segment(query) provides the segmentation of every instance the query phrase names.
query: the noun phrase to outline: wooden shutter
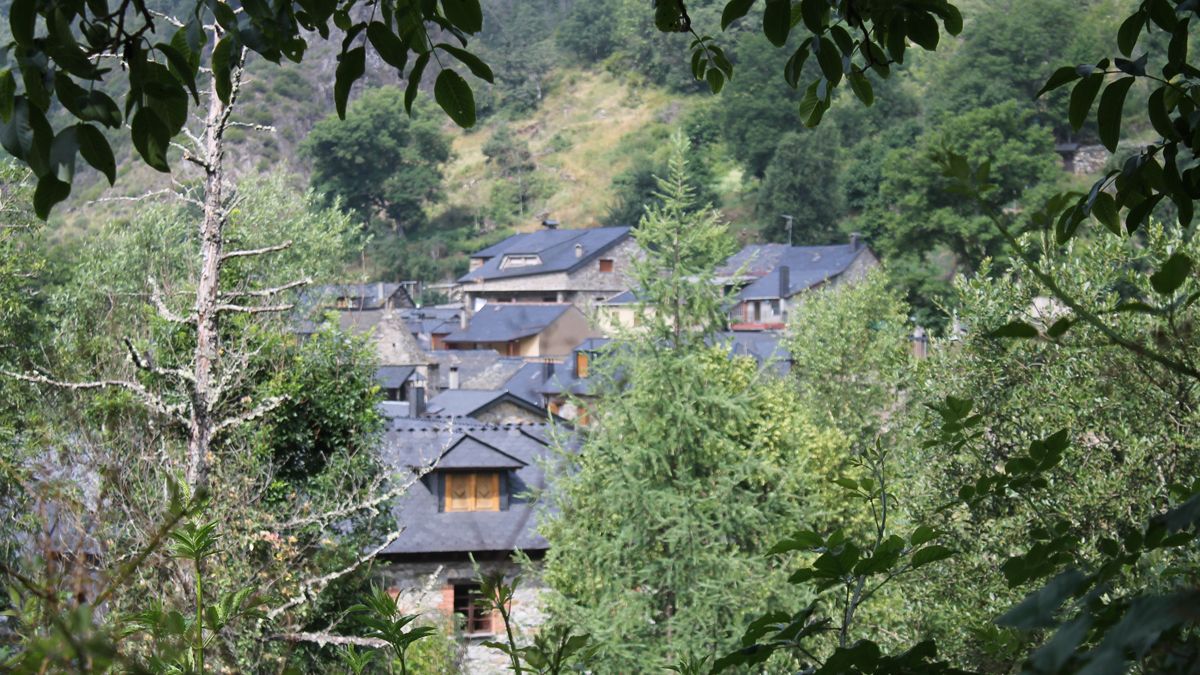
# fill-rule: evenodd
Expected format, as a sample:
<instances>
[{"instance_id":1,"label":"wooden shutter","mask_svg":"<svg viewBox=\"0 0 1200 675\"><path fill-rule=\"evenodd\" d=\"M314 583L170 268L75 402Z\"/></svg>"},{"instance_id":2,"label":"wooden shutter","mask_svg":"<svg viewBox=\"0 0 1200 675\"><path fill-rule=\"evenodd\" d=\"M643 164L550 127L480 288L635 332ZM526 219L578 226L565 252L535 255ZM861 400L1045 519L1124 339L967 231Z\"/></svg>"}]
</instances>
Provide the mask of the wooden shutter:
<instances>
[{"instance_id":1,"label":"wooden shutter","mask_svg":"<svg viewBox=\"0 0 1200 675\"><path fill-rule=\"evenodd\" d=\"M500 502L499 497L499 473L491 472L492 473L471 474L474 482L474 510L481 511L499 511Z\"/></svg>"},{"instance_id":2,"label":"wooden shutter","mask_svg":"<svg viewBox=\"0 0 1200 675\"><path fill-rule=\"evenodd\" d=\"M447 473L445 477L445 511L472 511L472 502L473 492L471 483L473 476L469 474Z\"/></svg>"},{"instance_id":3,"label":"wooden shutter","mask_svg":"<svg viewBox=\"0 0 1200 675\"><path fill-rule=\"evenodd\" d=\"M576 376L580 378L586 378L589 374L589 353L582 351L578 351L576 354Z\"/></svg>"}]
</instances>

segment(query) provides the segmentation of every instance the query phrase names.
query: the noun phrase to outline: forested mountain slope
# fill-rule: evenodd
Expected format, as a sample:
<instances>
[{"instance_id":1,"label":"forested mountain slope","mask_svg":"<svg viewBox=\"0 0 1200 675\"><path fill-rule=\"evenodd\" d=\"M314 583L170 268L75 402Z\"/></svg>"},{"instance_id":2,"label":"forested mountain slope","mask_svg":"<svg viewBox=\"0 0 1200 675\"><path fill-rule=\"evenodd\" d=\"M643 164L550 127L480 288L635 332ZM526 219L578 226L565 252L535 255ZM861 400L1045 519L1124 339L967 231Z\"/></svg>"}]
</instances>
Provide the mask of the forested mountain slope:
<instances>
[{"instance_id":1,"label":"forested mountain slope","mask_svg":"<svg viewBox=\"0 0 1200 675\"><path fill-rule=\"evenodd\" d=\"M981 219L945 197L930 155L950 146L975 158L991 157L1002 186L995 198L1008 209L1068 183L1086 185L1087 178L1062 172L1055 144L1095 142L1094 128L1073 131L1067 121L1065 92L1034 100L1042 80L1060 63L1085 62L1111 50L1108 43L1129 0L1101 0L1082 4L1056 0L963 3L966 30L933 54L915 53L887 80L874 80L875 106L865 108L846 90L817 130L804 128L797 109L801 93L787 87L780 68L785 52L767 43L753 13L717 37L735 64L734 78L715 98L690 76L686 36L657 33L640 1L569 2L488 0L478 51L496 73L495 85L477 84L478 125L461 131L433 107L417 106L418 124L437 128L450 148L448 161L424 166L434 185L397 175L362 174L362 183L389 184L390 193L361 201L378 204L409 203L408 209L356 208L365 229L356 274L389 279L443 280L462 271L468 251L549 216L571 227L636 222L665 166L665 138L681 127L694 144L690 169L703 199L715 203L745 240L787 241L789 234L795 243L824 243L860 230L893 267L893 272L921 313L932 314L951 277L1000 252L995 236ZM320 155L302 150L315 125L332 114L336 38L328 42L314 40L301 66L250 62L236 118L246 126L231 130L230 161L237 175L283 171L297 190L313 188L349 203L354 199L333 187ZM124 199L170 187L170 179L135 161L127 145L117 147L121 179L113 191L97 176L57 213L59 238L68 239L102 220L121 219L138 203ZM391 126L343 140L331 124L326 141L357 144L346 152L373 160ZM352 94L352 103L371 90L402 83L390 66L375 61ZM721 4L707 1L688 4L695 26L717 32ZM1129 128L1122 135L1132 143L1147 129ZM1126 105L1139 106L1145 92L1134 90ZM383 118L405 116L400 105ZM188 182L184 170L174 180Z\"/></svg>"}]
</instances>

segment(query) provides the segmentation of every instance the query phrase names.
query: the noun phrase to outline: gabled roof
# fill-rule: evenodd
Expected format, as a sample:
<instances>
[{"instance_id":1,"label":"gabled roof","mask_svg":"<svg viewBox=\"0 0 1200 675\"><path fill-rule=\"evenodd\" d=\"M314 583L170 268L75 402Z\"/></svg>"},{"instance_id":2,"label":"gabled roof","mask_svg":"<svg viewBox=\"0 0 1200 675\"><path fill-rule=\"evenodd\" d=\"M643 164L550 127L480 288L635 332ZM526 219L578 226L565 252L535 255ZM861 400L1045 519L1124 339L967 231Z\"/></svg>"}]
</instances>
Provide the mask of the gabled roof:
<instances>
[{"instance_id":1,"label":"gabled roof","mask_svg":"<svg viewBox=\"0 0 1200 675\"><path fill-rule=\"evenodd\" d=\"M457 331L446 336L443 341L447 343L473 342L478 343L505 342L539 334L563 315L574 308L569 304L542 304L488 303L479 309L471 318L467 329Z\"/></svg>"},{"instance_id":2,"label":"gabled roof","mask_svg":"<svg viewBox=\"0 0 1200 675\"><path fill-rule=\"evenodd\" d=\"M502 403L509 403L539 416L548 416L548 412L539 405L503 390L485 390L451 389L442 392L429 401L426 414L432 417L450 418L474 416L485 412L493 406Z\"/></svg>"},{"instance_id":3,"label":"gabled roof","mask_svg":"<svg viewBox=\"0 0 1200 675\"><path fill-rule=\"evenodd\" d=\"M414 303L402 284L389 282L376 282L356 284L336 284L313 287L303 293L301 305L315 305L332 306L340 299L344 298L350 301L352 306L341 308L353 310L376 310L386 308L388 299L392 299L394 308L413 307Z\"/></svg>"},{"instance_id":4,"label":"gabled roof","mask_svg":"<svg viewBox=\"0 0 1200 675\"><path fill-rule=\"evenodd\" d=\"M844 272L857 257L870 249L860 244L848 244L821 246L789 246L782 244L754 244L747 246L729 258L717 271L718 276L753 280L737 296L743 300L772 299L788 297L819 284ZM786 294L781 294L781 270L784 266L788 268L788 281Z\"/></svg>"},{"instance_id":5,"label":"gabled roof","mask_svg":"<svg viewBox=\"0 0 1200 675\"><path fill-rule=\"evenodd\" d=\"M415 366L382 366L377 368L375 378L377 383L384 388L397 388L401 387L409 380L416 370Z\"/></svg>"},{"instance_id":6,"label":"gabled roof","mask_svg":"<svg viewBox=\"0 0 1200 675\"><path fill-rule=\"evenodd\" d=\"M404 531L382 554L396 556L520 550L541 552L548 548L547 541L536 530L536 510L530 494L545 488L544 473L537 459L551 457L550 442L545 433L545 425L459 426L448 427L427 421L411 420L412 424L386 433L381 450L382 461L398 474L397 480L405 480L416 469L433 465L436 471L426 475L395 502L392 512ZM448 462L460 451L467 454L489 452L500 458L507 457L519 465L507 470L507 509L491 512L440 512L435 460L444 455Z\"/></svg>"},{"instance_id":7,"label":"gabled roof","mask_svg":"<svg viewBox=\"0 0 1200 675\"><path fill-rule=\"evenodd\" d=\"M545 382L547 375L562 367L561 362L540 363L536 362L529 362L522 365L501 387L515 396L540 407L543 403L540 391Z\"/></svg>"},{"instance_id":8,"label":"gabled roof","mask_svg":"<svg viewBox=\"0 0 1200 675\"><path fill-rule=\"evenodd\" d=\"M473 254L472 259L485 259L484 265L459 278L461 283L572 271L584 265L630 236L631 227L604 227L587 229L544 229L528 233L518 234ZM535 255L540 259L540 264L503 268L504 256Z\"/></svg>"},{"instance_id":9,"label":"gabled roof","mask_svg":"<svg viewBox=\"0 0 1200 675\"><path fill-rule=\"evenodd\" d=\"M515 470L526 466L527 462L518 459L488 444L469 435L464 435L440 457L437 463L437 470L464 469L490 469L501 470L510 469Z\"/></svg>"},{"instance_id":10,"label":"gabled roof","mask_svg":"<svg viewBox=\"0 0 1200 675\"><path fill-rule=\"evenodd\" d=\"M760 367L771 366L779 375L785 375L790 372L792 357L786 346L782 343L780 333L773 331L757 331L749 332L727 331L718 333L713 336L713 342L728 345L731 355L743 355L753 357Z\"/></svg>"}]
</instances>

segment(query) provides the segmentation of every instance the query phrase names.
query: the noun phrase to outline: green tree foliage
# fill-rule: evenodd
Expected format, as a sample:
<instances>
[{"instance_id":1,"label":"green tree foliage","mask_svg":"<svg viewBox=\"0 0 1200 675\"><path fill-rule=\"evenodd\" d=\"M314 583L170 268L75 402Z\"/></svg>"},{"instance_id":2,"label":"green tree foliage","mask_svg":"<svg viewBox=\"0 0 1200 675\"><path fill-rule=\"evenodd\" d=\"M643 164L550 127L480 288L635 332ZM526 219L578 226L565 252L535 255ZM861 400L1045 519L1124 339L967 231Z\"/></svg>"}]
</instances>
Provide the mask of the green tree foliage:
<instances>
[{"instance_id":1,"label":"green tree foliage","mask_svg":"<svg viewBox=\"0 0 1200 675\"><path fill-rule=\"evenodd\" d=\"M1034 123L1031 111L1012 101L992 108L977 109L949 119L921 135L913 144L892 150L881 161L882 178L876 195L867 201L867 209L854 222L890 266L897 281L909 290L909 298L923 322L937 321L934 305L946 298L950 282L957 273L974 271L985 258L1003 255L1005 241L980 206L948 191L953 181L944 176L936 159L949 147L978 161L989 160L997 183L985 198L995 208L1018 210L1052 191L1061 175L1051 131Z\"/></svg>"},{"instance_id":2,"label":"green tree foliage","mask_svg":"<svg viewBox=\"0 0 1200 675\"><path fill-rule=\"evenodd\" d=\"M872 270L865 278L813 293L792 310L786 336L798 393L805 408L852 439L856 451L864 451L887 425L886 420L897 412L897 403L907 386L912 362L909 336L908 307L882 270Z\"/></svg>"},{"instance_id":3,"label":"green tree foliage","mask_svg":"<svg viewBox=\"0 0 1200 675\"><path fill-rule=\"evenodd\" d=\"M956 285L960 319L969 330L950 348L938 348L922 367L918 402L933 403L946 396L972 400L981 416L975 441L960 447L916 445L907 457L906 501L932 513L937 506L958 500L960 489L995 471L1023 454L1029 445L1062 429L1070 430L1062 461L1045 475L1046 484L1025 494L997 492L955 508L939 521L962 556L942 574L915 585L910 621L919 622L965 665L990 672L1017 665L1030 645L1015 633L987 625L1067 564L1102 564L1106 538L1119 542L1135 527L1178 502L1179 486L1191 486L1200 476L1196 468L1200 448L1187 430L1197 425L1195 386L1186 375L1170 372L1118 346L1106 344L1098 331L1081 326L1054 340L1001 341L988 334L1016 317L1044 331L1071 314L1036 279L1010 273L998 277L986 266L981 273ZM1176 252L1195 249L1154 226L1142 250L1129 250L1111 236L1078 246L1047 262L1073 293L1097 311L1112 310L1138 289L1150 291L1145 271ZM1175 582L1172 569L1194 569L1194 554L1167 548L1146 557L1116 580L1117 587L1161 592ZM1125 315L1114 322L1125 333L1147 340L1161 328L1145 316ZM914 406L911 424L918 430L937 425L938 415L924 406ZM1183 358L1195 350L1192 341L1164 335L1162 344ZM1190 322L1190 309L1175 320Z\"/></svg>"},{"instance_id":4,"label":"green tree foliage","mask_svg":"<svg viewBox=\"0 0 1200 675\"><path fill-rule=\"evenodd\" d=\"M203 506L203 521L216 521L219 540L205 564L202 594L216 600L244 591L272 610L264 620L218 628L236 649L211 650L205 658L209 666L244 671L268 662L302 664L316 652L265 639L269 633L328 627L344 593L362 582L357 561L387 533L390 517L356 506L388 489L375 458L377 418L373 352L368 342L325 329L303 343L292 333L289 318L268 313L230 317L221 336L224 359L234 367L221 373L221 414L249 414L265 401L279 401L254 416L254 424L219 435L213 447L209 499ZM31 391L31 409L46 410L38 435L23 439L22 455L38 461L19 467L38 476L29 499L34 511L53 509L69 533L87 533L88 561L91 576L113 587L103 599L104 624L90 627L119 642L125 629L158 634L145 613L159 607L167 622L173 610L189 616L197 607L189 586L163 582L173 574L187 575L161 546L163 531L185 512L166 504L165 486L181 474L187 436L170 417L149 412L128 389L46 389ZM132 222L115 224L86 241L61 287L45 289L56 326L32 365L65 380L128 379L169 404L179 401L173 377L183 377L193 352L194 332L155 308L152 297L177 312L195 277L195 214L191 207L162 204L145 206ZM340 271L353 250L356 229L349 217L290 192L286 178L274 177L239 184L241 200L229 223L230 242L250 249L288 240L293 244L269 262L250 256L226 260L226 292L285 283L306 273L322 281ZM62 541L26 540L17 563L22 574L65 599L49 604L35 592L18 596L32 603L13 620L14 631L24 640L63 638L44 618L62 613L90 625L91 594L69 595L79 569L60 562ZM153 642L121 642L120 652L131 658L145 657ZM140 566L129 563L129 552L148 551ZM60 640L54 658L72 658ZM330 579L313 585L312 579L342 570Z\"/></svg>"},{"instance_id":5,"label":"green tree foliage","mask_svg":"<svg viewBox=\"0 0 1200 675\"><path fill-rule=\"evenodd\" d=\"M376 232L404 234L427 223L426 207L442 193L442 166L450 157L450 143L435 122L426 116L411 119L403 114L404 93L393 87L383 87L368 92L351 104L344 120L331 117L317 124L301 146L301 153L313 163L312 187L331 203L339 201Z\"/></svg>"},{"instance_id":6,"label":"green tree foliage","mask_svg":"<svg viewBox=\"0 0 1200 675\"><path fill-rule=\"evenodd\" d=\"M780 140L766 169L756 200L756 214L765 223L763 234L769 241L784 242L790 240L785 215L792 218L791 242L796 245L815 245L832 243L840 238L838 224L844 208L839 172L840 139L836 127L824 127L816 130L789 133Z\"/></svg>"},{"instance_id":7,"label":"green tree foliage","mask_svg":"<svg viewBox=\"0 0 1200 675\"><path fill-rule=\"evenodd\" d=\"M489 214L496 222L505 223L527 217L535 200L544 194L546 185L545 178L537 173L537 166L527 141L513 133L508 125L500 125L481 149L497 176L502 180L493 186Z\"/></svg>"},{"instance_id":8,"label":"green tree foliage","mask_svg":"<svg viewBox=\"0 0 1200 675\"><path fill-rule=\"evenodd\" d=\"M615 2L589 2L585 0L576 0L558 26L555 37L558 45L567 52L573 54L584 63L596 63L608 57L620 44L616 34L617 30L616 21L617 7Z\"/></svg>"},{"instance_id":9,"label":"green tree foliage","mask_svg":"<svg viewBox=\"0 0 1200 675\"><path fill-rule=\"evenodd\" d=\"M15 0L9 9L12 42L4 46L15 54L18 67L0 69L0 141L9 153L29 165L39 180L33 203L41 218L70 194L77 156L105 175L111 184L116 178L114 153L99 125L118 130L128 123L130 140L145 163L159 171L170 172L171 141L187 123L191 105L201 103L197 80L203 64L212 75L212 93L228 106L238 90L243 59L252 52L272 63L301 60L314 34L328 40L332 28L346 32L338 57L333 92L338 115L344 117L352 87L365 75L368 46L387 65L409 80L404 106L409 110L429 65L437 67L433 96L448 116L466 128L477 119L474 95L465 77L446 65L459 62L484 82L494 79L489 67L466 49L468 37L482 31L483 17L479 0L446 0L436 4L388 0L359 16L353 3L344 7L290 3L276 7L191 2L175 7L180 16L163 19L142 0L126 0L113 9L79 3L50 8L30 0ZM125 68L104 68L98 63L110 54L120 54ZM67 110L62 121L47 119L56 104ZM125 105L119 107L108 92L124 88ZM433 40L442 31L461 46Z\"/></svg>"},{"instance_id":10,"label":"green tree foliage","mask_svg":"<svg viewBox=\"0 0 1200 675\"><path fill-rule=\"evenodd\" d=\"M635 232L648 257L636 267L645 331L618 341L599 361L611 387L593 412L579 452L564 455L567 465L553 474L548 497L553 505L542 528L551 543L544 576L555 592L551 605L555 619L591 635L598 650L592 662L598 672L653 671L687 656L696 657L733 646L742 615L757 604L782 602L774 590L783 578L771 572L763 555L777 529L795 521L803 511L805 453L837 452L839 437L812 426L798 416L793 393L785 382L760 375L752 359L731 357L727 348L707 343L721 316L722 294L711 282L713 268L731 250L727 233L711 211L692 212L681 141L677 141L669 176L660 182L663 204L650 207Z\"/></svg>"}]
</instances>

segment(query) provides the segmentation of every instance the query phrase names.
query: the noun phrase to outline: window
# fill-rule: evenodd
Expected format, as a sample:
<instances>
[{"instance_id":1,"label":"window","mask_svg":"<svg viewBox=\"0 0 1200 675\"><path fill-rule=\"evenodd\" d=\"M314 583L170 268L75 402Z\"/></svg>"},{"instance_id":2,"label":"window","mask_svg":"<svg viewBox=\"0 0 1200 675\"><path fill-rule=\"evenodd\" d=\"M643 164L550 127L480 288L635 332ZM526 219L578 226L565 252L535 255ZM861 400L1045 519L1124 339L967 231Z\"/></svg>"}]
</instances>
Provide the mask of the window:
<instances>
[{"instance_id":1,"label":"window","mask_svg":"<svg viewBox=\"0 0 1200 675\"><path fill-rule=\"evenodd\" d=\"M614 270L614 259L599 259L599 272L604 273L612 273Z\"/></svg>"},{"instance_id":2,"label":"window","mask_svg":"<svg viewBox=\"0 0 1200 675\"><path fill-rule=\"evenodd\" d=\"M589 353L582 351L576 351L576 362L575 366L576 370L576 376L580 378L584 378L588 377L589 372L590 358Z\"/></svg>"},{"instance_id":3,"label":"window","mask_svg":"<svg viewBox=\"0 0 1200 675\"><path fill-rule=\"evenodd\" d=\"M403 387L398 387L396 388L387 388L385 391L385 401L401 402L406 400L405 391Z\"/></svg>"},{"instance_id":4,"label":"window","mask_svg":"<svg viewBox=\"0 0 1200 675\"><path fill-rule=\"evenodd\" d=\"M501 269L505 269L539 265L541 264L540 256L535 255L506 255L500 265Z\"/></svg>"},{"instance_id":5,"label":"window","mask_svg":"<svg viewBox=\"0 0 1200 675\"><path fill-rule=\"evenodd\" d=\"M498 472L445 472L444 477L443 509L447 512L494 511L500 511L500 477Z\"/></svg>"},{"instance_id":6,"label":"window","mask_svg":"<svg viewBox=\"0 0 1200 675\"><path fill-rule=\"evenodd\" d=\"M468 634L489 634L493 633L491 617L491 613L482 606L481 588L478 584L470 583L453 584L453 611L462 617L464 622L464 632Z\"/></svg>"}]
</instances>

